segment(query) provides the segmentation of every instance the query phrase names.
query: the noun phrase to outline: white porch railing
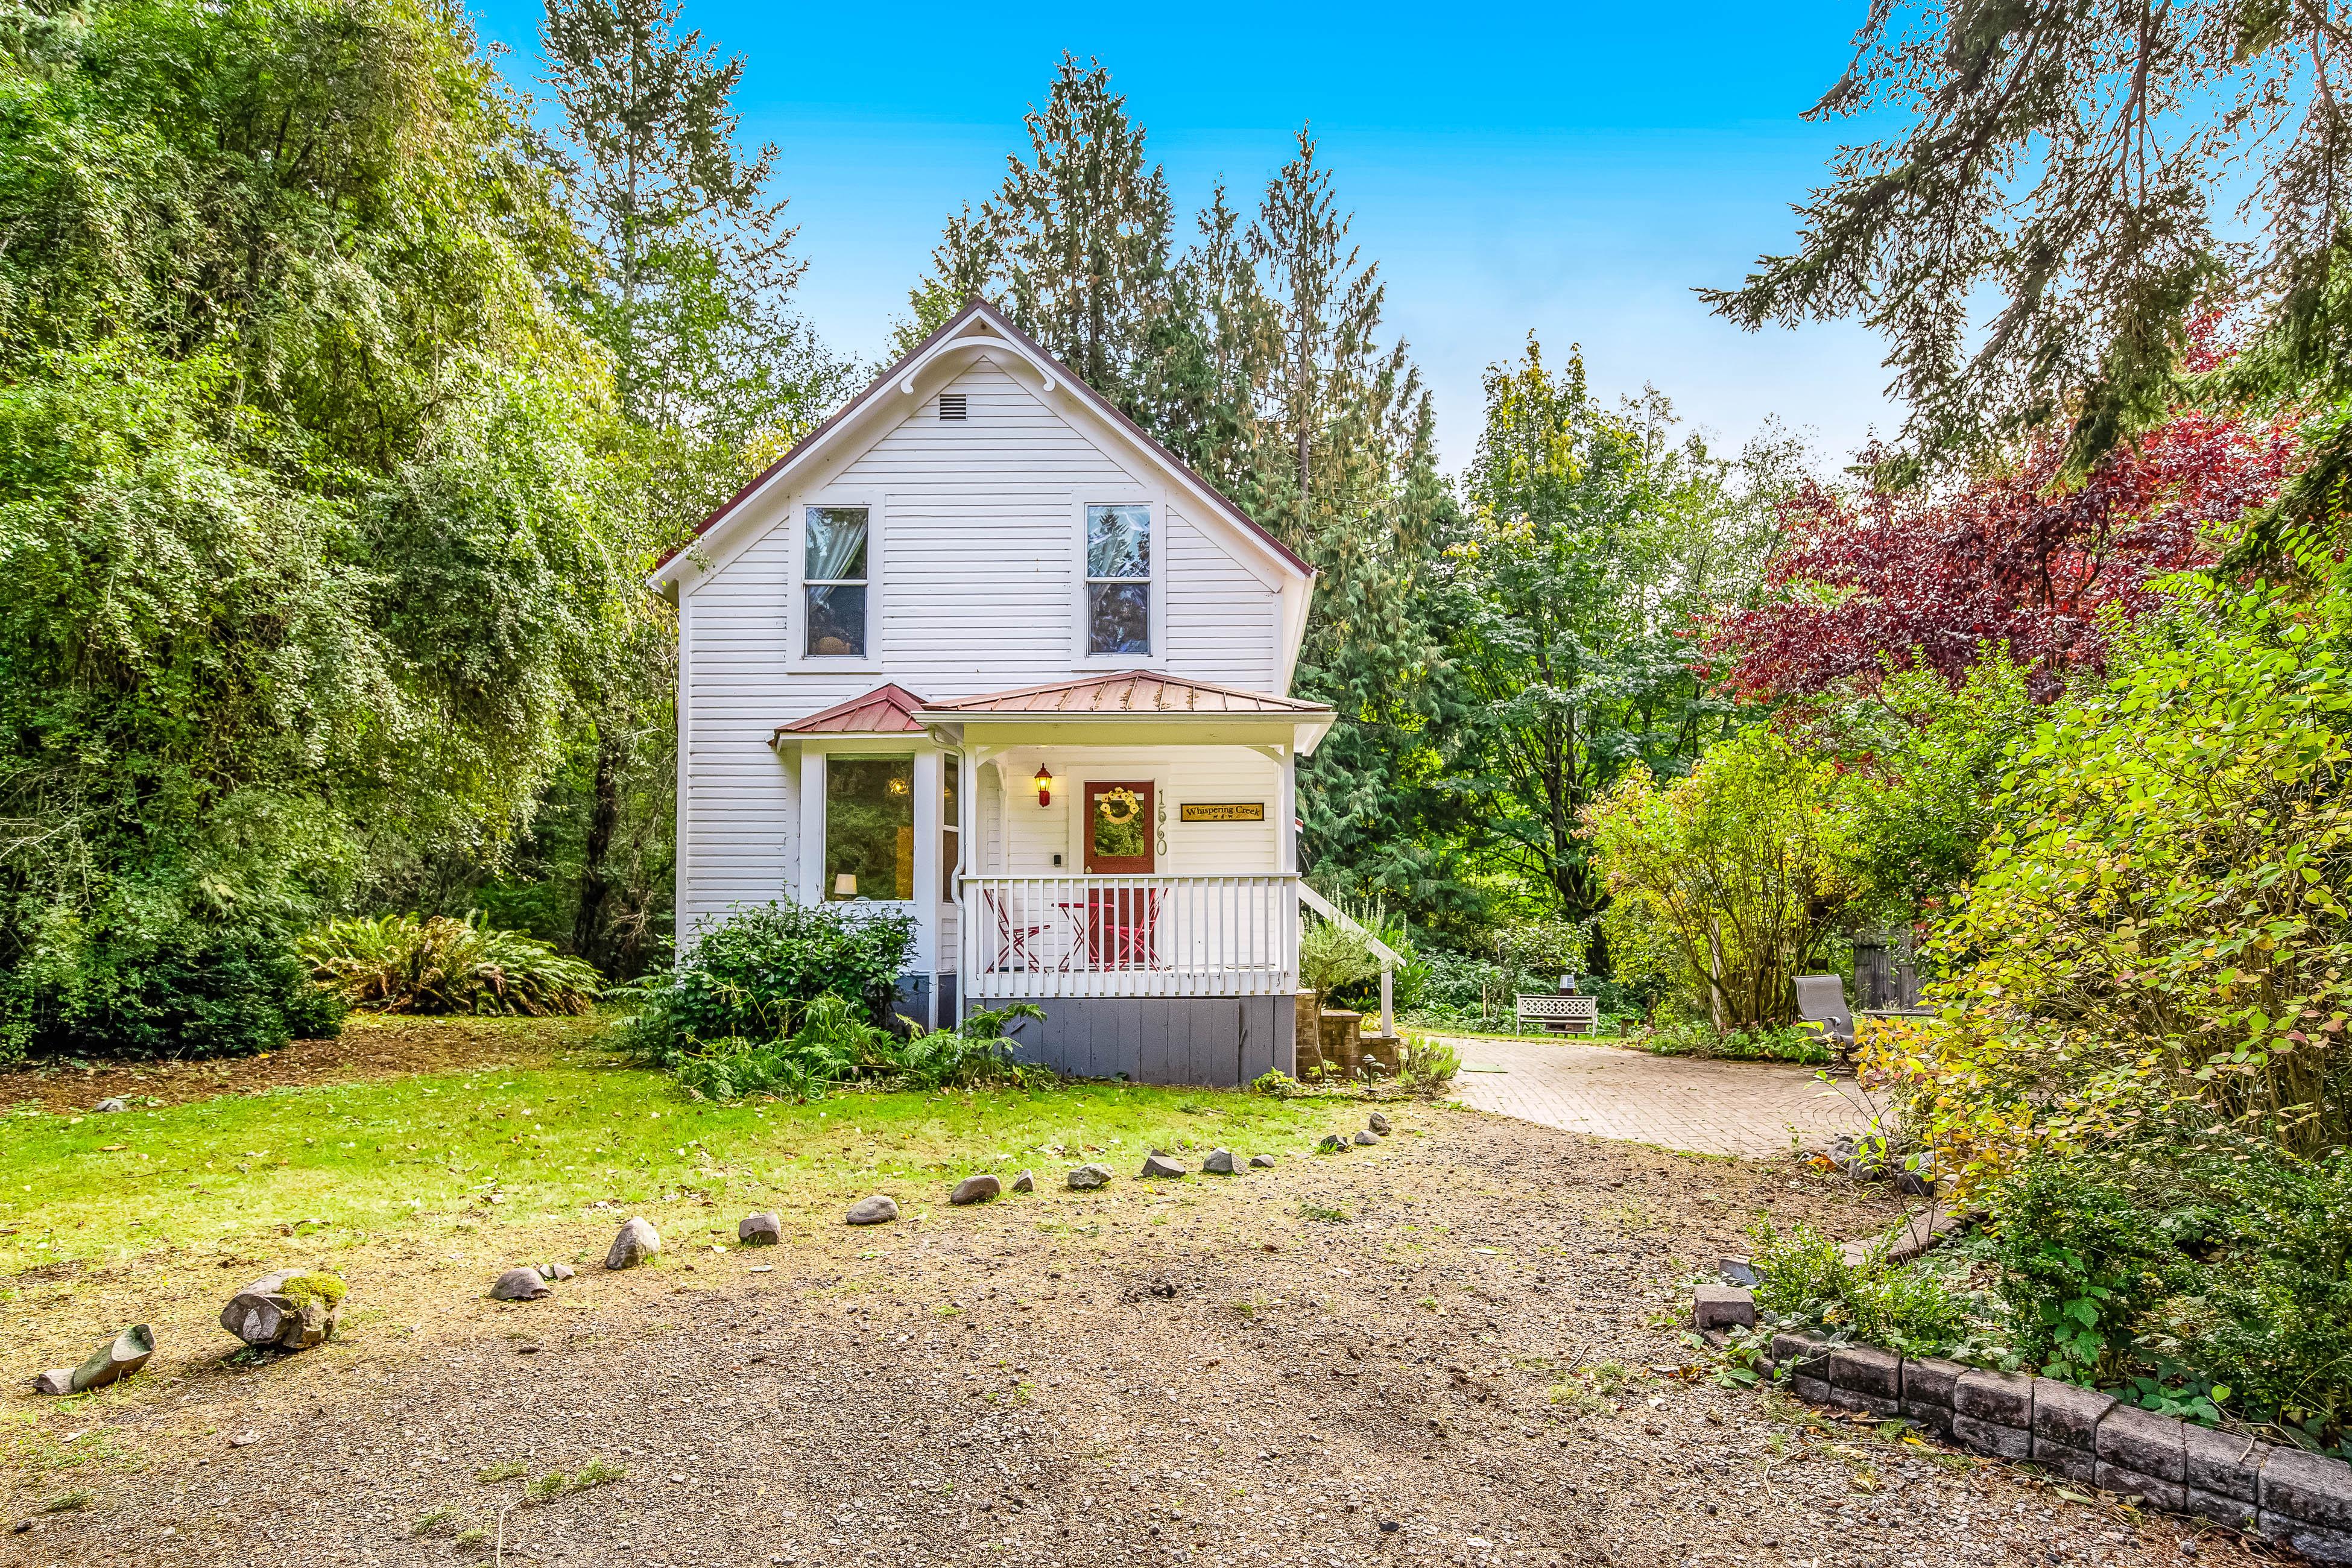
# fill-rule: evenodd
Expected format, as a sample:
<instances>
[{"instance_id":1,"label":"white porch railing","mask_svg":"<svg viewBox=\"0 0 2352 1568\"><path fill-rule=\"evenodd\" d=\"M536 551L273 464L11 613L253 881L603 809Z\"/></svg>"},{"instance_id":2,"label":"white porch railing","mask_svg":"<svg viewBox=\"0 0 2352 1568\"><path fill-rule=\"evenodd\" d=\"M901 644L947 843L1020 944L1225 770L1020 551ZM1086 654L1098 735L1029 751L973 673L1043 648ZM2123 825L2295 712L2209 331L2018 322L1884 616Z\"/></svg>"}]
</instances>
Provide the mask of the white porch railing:
<instances>
[{"instance_id":1,"label":"white porch railing","mask_svg":"<svg viewBox=\"0 0 2352 1568\"><path fill-rule=\"evenodd\" d=\"M1019 876L982 874L962 878L961 972L966 995L978 1002L1016 998L1290 994L1297 988L1298 879L1293 874L1206 876Z\"/></svg>"}]
</instances>

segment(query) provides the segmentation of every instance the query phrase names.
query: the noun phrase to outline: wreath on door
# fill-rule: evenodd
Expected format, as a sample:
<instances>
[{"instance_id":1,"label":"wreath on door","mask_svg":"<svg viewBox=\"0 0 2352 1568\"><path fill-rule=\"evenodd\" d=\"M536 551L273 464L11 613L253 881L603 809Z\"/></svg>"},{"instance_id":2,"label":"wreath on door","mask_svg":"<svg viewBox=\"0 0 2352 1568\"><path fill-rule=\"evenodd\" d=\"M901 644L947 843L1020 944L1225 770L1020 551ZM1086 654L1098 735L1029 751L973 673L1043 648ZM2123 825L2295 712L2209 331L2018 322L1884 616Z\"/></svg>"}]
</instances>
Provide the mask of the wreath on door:
<instances>
[{"instance_id":1,"label":"wreath on door","mask_svg":"<svg viewBox=\"0 0 2352 1568\"><path fill-rule=\"evenodd\" d=\"M1140 808L1140 798L1132 791L1124 787L1116 787L1103 792L1097 797L1098 816L1105 824L1114 826L1123 826L1137 820Z\"/></svg>"}]
</instances>

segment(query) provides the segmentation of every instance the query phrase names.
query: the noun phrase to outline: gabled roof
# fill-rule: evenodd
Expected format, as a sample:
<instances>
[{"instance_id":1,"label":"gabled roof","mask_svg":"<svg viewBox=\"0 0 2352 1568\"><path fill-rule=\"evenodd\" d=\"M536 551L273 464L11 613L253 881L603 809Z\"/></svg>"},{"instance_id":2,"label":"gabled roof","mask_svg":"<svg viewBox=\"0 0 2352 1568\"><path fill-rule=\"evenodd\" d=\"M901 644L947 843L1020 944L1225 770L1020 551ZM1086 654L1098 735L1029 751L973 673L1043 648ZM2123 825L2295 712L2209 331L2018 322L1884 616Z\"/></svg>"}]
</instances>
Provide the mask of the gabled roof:
<instances>
[{"instance_id":1,"label":"gabled roof","mask_svg":"<svg viewBox=\"0 0 2352 1568\"><path fill-rule=\"evenodd\" d=\"M1187 713L1213 714L1323 714L1332 710L1326 705L1138 670L1131 670L929 704L920 710L925 717L961 717L982 713L1027 713L1101 716L1127 713L1156 717Z\"/></svg>"},{"instance_id":2,"label":"gabled roof","mask_svg":"<svg viewBox=\"0 0 2352 1568\"><path fill-rule=\"evenodd\" d=\"M914 715L925 706L922 700L897 684L887 684L869 692L797 721L780 725L774 732L776 738L793 733L921 733L923 727Z\"/></svg>"},{"instance_id":3,"label":"gabled roof","mask_svg":"<svg viewBox=\"0 0 2352 1568\"><path fill-rule=\"evenodd\" d=\"M974 296L948 321L889 367L698 526L693 536L698 541L777 479L812 458L845 422L906 377L902 390L912 391L910 372L942 345L968 335L968 330L976 321L1046 373L1048 390L1057 384L1067 387L1097 414L1122 430L1225 519L1252 536L1297 573L1311 580L1315 569L1256 522L1239 507L984 300ZM663 557L663 568L686 547L680 546Z\"/></svg>"}]
</instances>

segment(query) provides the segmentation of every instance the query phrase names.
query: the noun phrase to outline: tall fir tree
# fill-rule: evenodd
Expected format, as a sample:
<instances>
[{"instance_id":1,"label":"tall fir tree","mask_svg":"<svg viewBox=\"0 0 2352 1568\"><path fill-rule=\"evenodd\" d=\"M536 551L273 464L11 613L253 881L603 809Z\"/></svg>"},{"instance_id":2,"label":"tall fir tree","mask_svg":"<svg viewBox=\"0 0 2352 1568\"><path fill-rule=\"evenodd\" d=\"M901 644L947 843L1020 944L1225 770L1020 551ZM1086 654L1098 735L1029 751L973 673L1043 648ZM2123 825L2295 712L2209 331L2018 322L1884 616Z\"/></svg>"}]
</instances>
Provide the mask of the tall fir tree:
<instances>
[{"instance_id":1,"label":"tall fir tree","mask_svg":"<svg viewBox=\"0 0 2352 1568\"><path fill-rule=\"evenodd\" d=\"M1044 107L1027 114L1028 155L1009 154L1006 176L993 197L950 220L929 274L909 295L915 316L899 331L902 351L943 322L972 293L988 297L1092 387L1132 414L1139 411L1156 325L1167 310L1173 217L1163 171L1147 160L1144 129L1128 118L1125 97L1111 92L1108 68L1063 56Z\"/></svg>"},{"instance_id":2,"label":"tall fir tree","mask_svg":"<svg viewBox=\"0 0 2352 1568\"><path fill-rule=\"evenodd\" d=\"M550 81L563 110L558 158L575 217L594 248L596 267L572 291L576 314L611 356L622 411L633 431L638 484L635 535L646 549L673 541L843 391L846 368L828 358L790 303L803 265L792 257L783 202L767 196L775 149L741 150L734 100L745 66L677 26L682 7L669 0L548 0L541 37ZM649 602L627 661L615 668L599 713L581 809L578 892L569 932L573 950L607 967L635 968L649 955L648 904L664 898L667 881L660 856L644 851L659 837L631 830L663 816L674 732L667 706L675 654L667 618Z\"/></svg>"}]
</instances>

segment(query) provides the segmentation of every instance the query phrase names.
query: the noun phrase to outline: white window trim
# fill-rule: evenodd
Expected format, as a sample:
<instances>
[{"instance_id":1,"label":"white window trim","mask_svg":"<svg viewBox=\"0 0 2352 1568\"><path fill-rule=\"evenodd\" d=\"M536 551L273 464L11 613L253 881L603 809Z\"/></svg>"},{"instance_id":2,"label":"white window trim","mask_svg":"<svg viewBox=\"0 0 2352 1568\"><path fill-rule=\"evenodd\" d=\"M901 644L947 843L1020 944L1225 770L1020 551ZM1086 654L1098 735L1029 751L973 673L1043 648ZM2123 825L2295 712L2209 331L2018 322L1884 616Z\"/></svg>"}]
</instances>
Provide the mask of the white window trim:
<instances>
[{"instance_id":1,"label":"white window trim","mask_svg":"<svg viewBox=\"0 0 2352 1568\"><path fill-rule=\"evenodd\" d=\"M1073 595L1072 666L1077 669L1160 668L1167 663L1167 608L1169 575L1166 550L1165 492L1113 489L1074 495L1071 504L1075 591ZM1088 653L1089 638L1087 551L1087 508L1110 505L1142 505L1150 510L1149 546L1151 564L1149 629L1150 651L1148 655Z\"/></svg>"},{"instance_id":2,"label":"white window trim","mask_svg":"<svg viewBox=\"0 0 2352 1568\"><path fill-rule=\"evenodd\" d=\"M862 761L909 757L914 765L910 786L919 803L925 754L937 758L939 751L912 735L855 737L826 735L803 752L804 829L812 844L813 874L803 879L804 903L910 914L917 918L919 950L932 921L925 914L932 901L922 897L924 815L919 804L915 813L914 897L904 900L843 900L830 898L827 865L827 774L832 757ZM937 837L933 835L934 878Z\"/></svg>"},{"instance_id":3,"label":"white window trim","mask_svg":"<svg viewBox=\"0 0 2352 1568\"><path fill-rule=\"evenodd\" d=\"M795 497L791 503L790 530L791 607L786 623L787 668L808 671L879 672L884 667L879 647L882 635L881 606L885 587L883 565L886 518L885 497L877 492L826 490ZM807 654L806 512L810 508L862 507L868 511L866 653L855 657Z\"/></svg>"}]
</instances>

